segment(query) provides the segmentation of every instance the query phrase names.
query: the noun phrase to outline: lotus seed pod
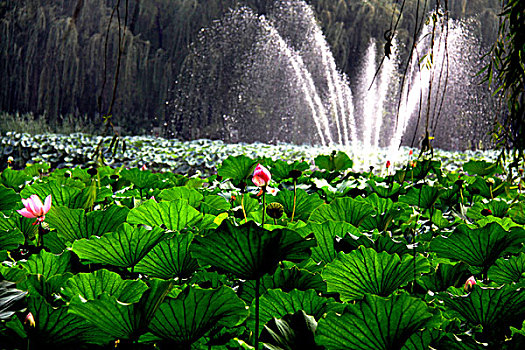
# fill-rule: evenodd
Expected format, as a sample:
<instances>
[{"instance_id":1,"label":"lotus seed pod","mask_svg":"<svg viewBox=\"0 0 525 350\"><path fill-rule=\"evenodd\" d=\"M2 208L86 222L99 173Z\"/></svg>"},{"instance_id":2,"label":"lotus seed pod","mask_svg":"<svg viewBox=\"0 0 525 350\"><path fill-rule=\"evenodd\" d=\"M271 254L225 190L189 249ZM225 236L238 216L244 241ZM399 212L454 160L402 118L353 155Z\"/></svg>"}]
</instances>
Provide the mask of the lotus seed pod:
<instances>
[{"instance_id":1,"label":"lotus seed pod","mask_svg":"<svg viewBox=\"0 0 525 350\"><path fill-rule=\"evenodd\" d=\"M280 203L274 202L269 204L268 204L266 208L266 211L269 216L274 219L278 219L281 218L284 212L284 208Z\"/></svg>"}]
</instances>

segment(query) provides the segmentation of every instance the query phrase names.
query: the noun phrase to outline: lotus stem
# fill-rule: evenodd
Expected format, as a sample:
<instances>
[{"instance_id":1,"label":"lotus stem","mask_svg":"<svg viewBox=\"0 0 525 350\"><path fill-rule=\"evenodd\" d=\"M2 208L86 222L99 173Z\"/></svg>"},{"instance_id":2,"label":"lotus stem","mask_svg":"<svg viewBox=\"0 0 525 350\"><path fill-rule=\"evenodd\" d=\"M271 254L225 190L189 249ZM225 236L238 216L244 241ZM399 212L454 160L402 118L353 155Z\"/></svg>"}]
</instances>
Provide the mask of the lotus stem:
<instances>
[{"instance_id":1,"label":"lotus stem","mask_svg":"<svg viewBox=\"0 0 525 350\"><path fill-rule=\"evenodd\" d=\"M241 206L245 221L246 224L247 222L247 217L244 205L244 197L245 193L243 191L241 198Z\"/></svg>"},{"instance_id":2,"label":"lotus stem","mask_svg":"<svg viewBox=\"0 0 525 350\"><path fill-rule=\"evenodd\" d=\"M262 224L263 229L264 227L265 220L266 208L266 203L265 199L266 187L263 187L262 191L263 191L262 195L263 201L263 209Z\"/></svg>"},{"instance_id":3,"label":"lotus stem","mask_svg":"<svg viewBox=\"0 0 525 350\"><path fill-rule=\"evenodd\" d=\"M256 350L260 349L259 348L259 333L258 335L259 327L259 309L260 289L260 277L257 277L255 287L255 320L254 341L254 346Z\"/></svg>"},{"instance_id":4,"label":"lotus stem","mask_svg":"<svg viewBox=\"0 0 525 350\"><path fill-rule=\"evenodd\" d=\"M297 180L295 178L294 180L294 194L293 207L291 221L292 223L294 219L294 217L296 206L296 200L297 196L296 187Z\"/></svg>"}]
</instances>

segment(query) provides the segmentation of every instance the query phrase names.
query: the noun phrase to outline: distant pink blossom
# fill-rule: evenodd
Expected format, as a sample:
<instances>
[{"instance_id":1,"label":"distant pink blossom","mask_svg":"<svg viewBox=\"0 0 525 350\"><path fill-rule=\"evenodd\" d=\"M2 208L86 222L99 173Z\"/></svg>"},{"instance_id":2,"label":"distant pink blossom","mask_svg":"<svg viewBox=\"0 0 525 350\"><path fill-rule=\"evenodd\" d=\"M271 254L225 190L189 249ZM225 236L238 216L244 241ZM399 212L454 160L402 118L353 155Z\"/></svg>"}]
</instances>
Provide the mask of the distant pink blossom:
<instances>
[{"instance_id":1,"label":"distant pink blossom","mask_svg":"<svg viewBox=\"0 0 525 350\"><path fill-rule=\"evenodd\" d=\"M49 211L52 203L52 199L51 195L47 196L43 205L42 202L37 195L32 195L26 199L22 199L22 202L25 208L17 211L18 213L27 218L34 218L38 219L32 224L34 225L43 222L45 218L45 214Z\"/></svg>"},{"instance_id":2,"label":"distant pink blossom","mask_svg":"<svg viewBox=\"0 0 525 350\"><path fill-rule=\"evenodd\" d=\"M260 164L258 164L254 171L253 175L252 180L255 185L259 187L266 187L269 183L271 180L271 174L267 168Z\"/></svg>"},{"instance_id":3,"label":"distant pink blossom","mask_svg":"<svg viewBox=\"0 0 525 350\"><path fill-rule=\"evenodd\" d=\"M476 285L476 281L474 277L475 276L470 276L465 283L464 287L464 291L468 293L472 291L474 285Z\"/></svg>"}]
</instances>

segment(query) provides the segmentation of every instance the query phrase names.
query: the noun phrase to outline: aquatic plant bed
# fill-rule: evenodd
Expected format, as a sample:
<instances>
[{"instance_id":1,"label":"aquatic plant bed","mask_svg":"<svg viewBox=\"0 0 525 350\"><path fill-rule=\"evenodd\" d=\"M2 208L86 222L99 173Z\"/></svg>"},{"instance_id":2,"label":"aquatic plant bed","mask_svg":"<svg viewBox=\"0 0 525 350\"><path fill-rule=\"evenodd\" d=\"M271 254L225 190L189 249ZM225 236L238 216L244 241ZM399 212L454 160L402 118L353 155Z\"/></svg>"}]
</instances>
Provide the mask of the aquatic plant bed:
<instances>
[{"instance_id":1,"label":"aquatic plant bed","mask_svg":"<svg viewBox=\"0 0 525 350\"><path fill-rule=\"evenodd\" d=\"M305 161L290 162L245 156L229 156L218 167L218 175L199 177L147 170L104 167L49 169L49 165L38 163L21 170L5 169L0 175L0 342L2 349L80 348L93 349L252 349L255 343L270 349L518 349L525 347L525 248L523 177L504 181L500 179L501 166L483 161L468 161L457 172L444 171L440 160L422 159L384 169L384 178L368 172L353 172L350 158L341 152L315 157L315 170Z\"/></svg>"},{"instance_id":2,"label":"aquatic plant bed","mask_svg":"<svg viewBox=\"0 0 525 350\"><path fill-rule=\"evenodd\" d=\"M249 144L228 144L217 140L213 141L205 139L187 142L174 139L167 139L148 136L122 136L116 152L108 150L113 137L92 136L79 133L66 135L54 134L34 135L10 132L0 138L0 170L5 168L9 157L13 158L12 167L23 168L28 163L43 161L49 163L52 169L77 166L88 167L95 158L94 153L101 140L105 148L104 156L107 164L113 167L140 167L145 164L149 169L159 171L168 171L185 174L199 174L208 175L216 172L217 166L229 156L243 154L253 158L264 157L285 160L304 160L313 165L314 158L320 154L328 154L335 150L342 150L354 160L354 168L368 170L370 165L374 166L377 172L381 172L387 160L391 160L396 165L403 165L408 158L409 148L403 147L397 152L400 156L393 159L392 151L388 149L366 150L369 154L357 147L328 147L286 144L272 145L259 143ZM497 158L498 151L481 151L449 152L436 149L434 153L435 157L441 160L444 168L451 170L461 169L463 163L471 159L492 161Z\"/></svg>"}]
</instances>

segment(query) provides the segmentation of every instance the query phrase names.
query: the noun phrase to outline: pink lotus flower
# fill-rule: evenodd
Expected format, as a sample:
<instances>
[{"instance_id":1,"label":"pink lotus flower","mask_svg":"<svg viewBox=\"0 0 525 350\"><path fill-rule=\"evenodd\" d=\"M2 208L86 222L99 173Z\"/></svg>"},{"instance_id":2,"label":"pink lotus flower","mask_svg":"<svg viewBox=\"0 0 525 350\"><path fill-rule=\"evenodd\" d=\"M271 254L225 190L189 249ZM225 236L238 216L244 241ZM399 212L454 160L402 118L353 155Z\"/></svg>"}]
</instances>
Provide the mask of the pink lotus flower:
<instances>
[{"instance_id":1,"label":"pink lotus flower","mask_svg":"<svg viewBox=\"0 0 525 350\"><path fill-rule=\"evenodd\" d=\"M259 187L266 187L269 183L271 180L271 175L268 169L263 166L264 165L258 164L254 171L253 175L252 180L255 185Z\"/></svg>"},{"instance_id":2,"label":"pink lotus flower","mask_svg":"<svg viewBox=\"0 0 525 350\"><path fill-rule=\"evenodd\" d=\"M27 218L34 218L38 219L33 223L33 226L44 221L45 215L50 209L52 202L51 195L47 196L44 205L37 195L32 195L26 199L22 199L22 202L25 208L17 211L18 213Z\"/></svg>"},{"instance_id":3,"label":"pink lotus flower","mask_svg":"<svg viewBox=\"0 0 525 350\"><path fill-rule=\"evenodd\" d=\"M465 283L464 287L464 291L468 293L470 293L472 290L474 285L476 285L476 281L474 277L475 276L470 276Z\"/></svg>"}]
</instances>

